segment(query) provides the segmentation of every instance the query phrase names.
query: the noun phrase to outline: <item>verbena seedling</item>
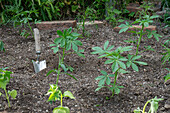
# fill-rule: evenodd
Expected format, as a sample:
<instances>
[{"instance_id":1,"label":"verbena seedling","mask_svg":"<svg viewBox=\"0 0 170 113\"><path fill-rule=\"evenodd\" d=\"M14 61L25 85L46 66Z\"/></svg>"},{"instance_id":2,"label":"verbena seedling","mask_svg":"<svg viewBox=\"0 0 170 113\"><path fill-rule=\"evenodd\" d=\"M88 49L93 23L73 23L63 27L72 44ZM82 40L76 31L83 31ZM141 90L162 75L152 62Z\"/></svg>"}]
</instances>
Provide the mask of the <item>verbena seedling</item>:
<instances>
[{"instance_id":1,"label":"verbena seedling","mask_svg":"<svg viewBox=\"0 0 170 113\"><path fill-rule=\"evenodd\" d=\"M129 72L125 70L130 67L132 67L133 70L138 71L138 66L135 64L143 65L147 65L147 63L139 61L137 60L141 58L141 56L137 56L128 54L128 56L127 58L122 55L124 52L131 51L132 46L122 47L121 46L114 50L113 51L114 46L113 45L109 46L109 41L107 41L104 43L104 47L103 49L100 47L93 47L94 52L90 53L93 54L97 54L101 55L97 58L104 58L102 57L109 59L105 61L105 64L112 64L111 67L113 74L107 74L107 72L103 71L100 72L103 74L103 75L96 78L96 80L99 80L98 87L96 90L97 91L104 87L110 88L108 89L112 91L112 96L114 96L114 94L119 94L120 92L120 88L123 88L123 86L118 86L116 82L119 74L121 73L123 74ZM114 77L114 81L112 82L110 79L110 77ZM104 85L106 84L107 86Z\"/></svg>"},{"instance_id":2,"label":"verbena seedling","mask_svg":"<svg viewBox=\"0 0 170 113\"><path fill-rule=\"evenodd\" d=\"M142 111L139 107L133 111L135 112L133 113L157 113L158 107L158 102L162 100L163 100L163 99L155 97L156 98L151 99L147 101L143 108L143 109ZM146 106L150 103L151 107L150 105L150 108L148 112L145 112Z\"/></svg>"},{"instance_id":3,"label":"verbena seedling","mask_svg":"<svg viewBox=\"0 0 170 113\"><path fill-rule=\"evenodd\" d=\"M11 76L9 76L13 73L10 71L6 71L5 69L7 68L1 69L0 67L0 88L2 88L5 92L5 96L4 94L0 92L0 96L2 96L6 97L6 98L8 102L8 106L11 107L10 105L9 96L10 96L14 99L15 99L17 95L17 91L15 90L10 90L12 91L9 90L7 91L6 87L10 80Z\"/></svg>"},{"instance_id":4,"label":"verbena seedling","mask_svg":"<svg viewBox=\"0 0 170 113\"><path fill-rule=\"evenodd\" d=\"M68 97L72 99L76 99L75 98L71 92L70 91L66 91L62 94L61 90L60 90L56 84L52 84L51 86L50 84L50 89L49 89L47 94L45 95L50 95L48 101L51 101L49 102L54 101L55 101L59 100L60 102L60 106L57 107L53 109L53 113L70 113L70 111L68 107L64 107L63 104L63 97Z\"/></svg>"},{"instance_id":5,"label":"verbena seedling","mask_svg":"<svg viewBox=\"0 0 170 113\"><path fill-rule=\"evenodd\" d=\"M67 66L64 64L64 58L66 55L75 53L79 56L82 57L86 57L82 54L84 51L83 49L79 50L78 47L82 45L82 42L78 40L77 40L81 35L75 32L72 32L72 28L70 28L63 31L63 32L59 30L58 29L57 34L60 36L54 40L54 44L50 44L50 45L52 48L54 53L58 53L59 55L59 60L58 69L56 69L52 70L47 73L47 77L50 73L55 72L57 72L57 79L56 84L58 84L59 76L61 72L61 67L64 71L64 73L68 75L77 80L74 76L68 73L67 72L69 68L72 72L73 68L69 67L65 67ZM71 49L75 52L66 53L66 51L72 50ZM62 54L60 53L61 51L62 53Z\"/></svg>"},{"instance_id":6,"label":"verbena seedling","mask_svg":"<svg viewBox=\"0 0 170 113\"><path fill-rule=\"evenodd\" d=\"M144 31L144 27L148 27L151 22L152 24L153 20L151 20L160 17L157 15L150 16L148 15L144 15L146 16L142 17L142 19L135 19L137 20L132 23L132 24L128 24L130 23L126 21L126 22L125 24L121 24L119 27L123 28L118 32L120 33L125 32L130 28L128 27L132 27L133 24L138 24L137 23L141 26L143 27L140 29L136 29L136 31L128 31L135 34L136 34L138 39L137 40L136 47L137 45L136 50L136 55L140 54L139 53L139 49L140 43L144 34L147 34L147 37L150 38L153 36L154 36L157 41L159 41L159 37L163 37L155 32L157 31L152 31L148 30ZM153 50L149 45L146 50Z\"/></svg>"}]
</instances>

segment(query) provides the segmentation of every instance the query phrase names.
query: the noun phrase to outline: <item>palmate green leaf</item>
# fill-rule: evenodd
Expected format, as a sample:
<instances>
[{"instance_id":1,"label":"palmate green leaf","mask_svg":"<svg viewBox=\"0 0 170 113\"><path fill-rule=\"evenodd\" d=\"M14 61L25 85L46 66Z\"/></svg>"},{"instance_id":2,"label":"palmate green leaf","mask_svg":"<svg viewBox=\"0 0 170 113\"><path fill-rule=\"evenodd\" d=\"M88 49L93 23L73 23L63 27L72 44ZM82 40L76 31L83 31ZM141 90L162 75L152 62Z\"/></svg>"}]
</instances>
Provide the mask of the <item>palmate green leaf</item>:
<instances>
[{"instance_id":1,"label":"palmate green leaf","mask_svg":"<svg viewBox=\"0 0 170 113\"><path fill-rule=\"evenodd\" d=\"M141 58L141 56L137 55L139 56L134 56L132 59L133 61ZM132 54L132 56L133 56L133 55Z\"/></svg>"},{"instance_id":2,"label":"palmate green leaf","mask_svg":"<svg viewBox=\"0 0 170 113\"><path fill-rule=\"evenodd\" d=\"M138 72L139 70L138 71L138 66L136 64L132 63L132 69Z\"/></svg>"},{"instance_id":3,"label":"palmate green leaf","mask_svg":"<svg viewBox=\"0 0 170 113\"><path fill-rule=\"evenodd\" d=\"M82 35L75 32L74 32L70 34L72 35L70 36L76 37L80 37Z\"/></svg>"},{"instance_id":4,"label":"palmate green leaf","mask_svg":"<svg viewBox=\"0 0 170 113\"><path fill-rule=\"evenodd\" d=\"M101 49L103 48L98 47L94 47L91 49L95 51L90 54L103 54L105 52Z\"/></svg>"},{"instance_id":5,"label":"palmate green leaf","mask_svg":"<svg viewBox=\"0 0 170 113\"><path fill-rule=\"evenodd\" d=\"M157 15L154 15L150 17L150 19L159 18L161 16Z\"/></svg>"},{"instance_id":6,"label":"palmate green leaf","mask_svg":"<svg viewBox=\"0 0 170 113\"><path fill-rule=\"evenodd\" d=\"M114 9L113 12L117 14L123 13L122 12L116 9Z\"/></svg>"},{"instance_id":7,"label":"palmate green leaf","mask_svg":"<svg viewBox=\"0 0 170 113\"><path fill-rule=\"evenodd\" d=\"M114 92L115 90L115 94L119 94L120 93L120 89L117 87L115 87Z\"/></svg>"},{"instance_id":8,"label":"palmate green leaf","mask_svg":"<svg viewBox=\"0 0 170 113\"><path fill-rule=\"evenodd\" d=\"M117 72L124 74L127 73L128 73L130 72L123 69L121 69Z\"/></svg>"},{"instance_id":9,"label":"palmate green leaf","mask_svg":"<svg viewBox=\"0 0 170 113\"><path fill-rule=\"evenodd\" d=\"M114 75L116 74L110 74L107 76L112 77L116 76Z\"/></svg>"},{"instance_id":10,"label":"palmate green leaf","mask_svg":"<svg viewBox=\"0 0 170 113\"><path fill-rule=\"evenodd\" d=\"M66 49L67 51L71 49L71 42L68 42L66 46Z\"/></svg>"},{"instance_id":11,"label":"palmate green leaf","mask_svg":"<svg viewBox=\"0 0 170 113\"><path fill-rule=\"evenodd\" d=\"M15 99L17 95L17 91L15 90L11 90L13 91L8 91L8 94L14 99Z\"/></svg>"},{"instance_id":12,"label":"palmate green leaf","mask_svg":"<svg viewBox=\"0 0 170 113\"><path fill-rule=\"evenodd\" d=\"M124 22L124 20L123 19L119 19L118 22Z\"/></svg>"},{"instance_id":13,"label":"palmate green leaf","mask_svg":"<svg viewBox=\"0 0 170 113\"><path fill-rule=\"evenodd\" d=\"M108 51L114 48L114 45L112 45L108 47L107 50Z\"/></svg>"},{"instance_id":14,"label":"palmate green leaf","mask_svg":"<svg viewBox=\"0 0 170 113\"><path fill-rule=\"evenodd\" d=\"M65 91L63 95L63 97L68 97L72 99L76 99L75 98L71 92L69 91Z\"/></svg>"},{"instance_id":15,"label":"palmate green leaf","mask_svg":"<svg viewBox=\"0 0 170 113\"><path fill-rule=\"evenodd\" d=\"M0 88L5 89L7 84L7 82L3 81L4 82L0 81Z\"/></svg>"},{"instance_id":16,"label":"palmate green leaf","mask_svg":"<svg viewBox=\"0 0 170 113\"><path fill-rule=\"evenodd\" d=\"M62 37L61 37L54 39L54 43L57 44L61 43Z\"/></svg>"},{"instance_id":17,"label":"palmate green leaf","mask_svg":"<svg viewBox=\"0 0 170 113\"><path fill-rule=\"evenodd\" d=\"M148 27L149 25L149 23L148 22L144 22L144 27Z\"/></svg>"},{"instance_id":18,"label":"palmate green leaf","mask_svg":"<svg viewBox=\"0 0 170 113\"><path fill-rule=\"evenodd\" d=\"M75 40L74 43L79 46L82 46L83 45L81 41L77 40Z\"/></svg>"},{"instance_id":19,"label":"palmate green leaf","mask_svg":"<svg viewBox=\"0 0 170 113\"><path fill-rule=\"evenodd\" d=\"M109 43L108 39L104 44L104 50L106 50L107 46L108 48Z\"/></svg>"},{"instance_id":20,"label":"palmate green leaf","mask_svg":"<svg viewBox=\"0 0 170 113\"><path fill-rule=\"evenodd\" d=\"M61 47L64 47L66 43L66 39L62 38L60 44Z\"/></svg>"},{"instance_id":21,"label":"palmate green leaf","mask_svg":"<svg viewBox=\"0 0 170 113\"><path fill-rule=\"evenodd\" d=\"M94 79L96 80L100 80L105 78L105 76L99 76Z\"/></svg>"},{"instance_id":22,"label":"palmate green leaf","mask_svg":"<svg viewBox=\"0 0 170 113\"><path fill-rule=\"evenodd\" d=\"M68 70L64 64L60 64L62 68L66 73L67 71Z\"/></svg>"}]
</instances>

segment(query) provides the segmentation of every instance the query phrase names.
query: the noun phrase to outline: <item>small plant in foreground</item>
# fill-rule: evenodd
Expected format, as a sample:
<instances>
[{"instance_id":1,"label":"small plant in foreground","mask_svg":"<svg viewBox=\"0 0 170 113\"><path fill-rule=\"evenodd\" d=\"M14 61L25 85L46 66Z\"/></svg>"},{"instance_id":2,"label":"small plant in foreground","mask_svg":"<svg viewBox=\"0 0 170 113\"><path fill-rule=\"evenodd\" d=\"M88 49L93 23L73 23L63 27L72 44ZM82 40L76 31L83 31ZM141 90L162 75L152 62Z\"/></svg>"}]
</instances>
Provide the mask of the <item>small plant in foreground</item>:
<instances>
[{"instance_id":1,"label":"small plant in foreground","mask_svg":"<svg viewBox=\"0 0 170 113\"><path fill-rule=\"evenodd\" d=\"M5 69L7 68L1 69L0 67L0 88L1 88L5 91L5 95L0 92L0 96L2 96L6 97L6 98L8 102L8 106L11 107L10 104L9 100L9 96L10 96L14 99L15 99L17 95L17 91L15 90L10 91L10 90L7 91L6 87L9 82L11 77L9 76L13 73L10 71L6 71Z\"/></svg>"},{"instance_id":2,"label":"small plant in foreground","mask_svg":"<svg viewBox=\"0 0 170 113\"><path fill-rule=\"evenodd\" d=\"M1 40L0 43L0 51L5 51L4 44Z\"/></svg>"},{"instance_id":3,"label":"small plant in foreground","mask_svg":"<svg viewBox=\"0 0 170 113\"><path fill-rule=\"evenodd\" d=\"M126 32L130 26L131 28L132 26L132 24L136 24L139 23L139 25L143 28L139 29L138 29L134 27L134 28L138 30L134 31L128 31L137 35L136 47L137 45L136 50L136 55L140 54L139 53L139 49L140 43L144 34L147 34L147 37L150 38L153 36L154 36L157 41L159 41L159 37L163 37L155 32L157 31L152 31L148 30L144 31L144 27L148 27L150 22L151 23L154 21L151 19L154 19L160 16L156 15L150 16L148 15L146 15L141 19L136 19L136 21L135 21L131 24L128 24L130 23L126 21L126 24L121 24L119 27L123 28L119 31L119 33ZM149 46L145 49L148 50L154 50Z\"/></svg>"},{"instance_id":4,"label":"small plant in foreground","mask_svg":"<svg viewBox=\"0 0 170 113\"><path fill-rule=\"evenodd\" d=\"M151 99L147 101L143 108L143 110L142 110L139 108L134 110L134 113L157 113L158 107L158 102L162 100L163 100L163 99L155 97L156 98ZM150 105L150 108L148 112L145 112L146 106L150 103L151 107Z\"/></svg>"},{"instance_id":5,"label":"small plant in foreground","mask_svg":"<svg viewBox=\"0 0 170 113\"><path fill-rule=\"evenodd\" d=\"M100 47L93 47L94 52L90 53L93 54L97 54L101 55L97 58L105 58L109 59L105 61L105 64L112 64L111 67L113 74L109 74L108 76L107 72L103 71L100 72L103 74L103 75L96 78L96 80L99 80L98 87L96 90L97 91L104 87L110 88L108 89L112 91L112 95L111 97L115 95L113 94L119 94L120 90L120 88L123 88L123 86L121 86L117 85L117 79L119 74L121 73L123 74L129 72L125 70L131 66L133 70L138 71L138 66L135 64L143 65L147 65L147 63L139 61L136 61L141 58L141 56L137 56L128 54L128 56L127 58L122 55L124 52L131 51L132 46L122 47L121 46L114 50L111 50L115 47L112 45L108 47L109 43L109 41L106 41L104 44L104 49L103 49ZM114 77L114 80L113 83L110 79L110 77ZM109 86L105 86L105 82L107 85Z\"/></svg>"},{"instance_id":6,"label":"small plant in foreground","mask_svg":"<svg viewBox=\"0 0 170 113\"><path fill-rule=\"evenodd\" d=\"M57 107L53 109L53 113L70 113L70 111L68 107L64 107L63 104L63 97L68 97L72 99L76 99L75 98L71 92L70 91L66 91L62 94L61 90L60 90L56 84L52 84L51 86L50 84L50 88L47 94L45 95L50 95L48 101L51 101L49 102L59 100L61 102L60 106Z\"/></svg>"},{"instance_id":7,"label":"small plant in foreground","mask_svg":"<svg viewBox=\"0 0 170 113\"><path fill-rule=\"evenodd\" d=\"M47 76L53 72L57 72L57 78L56 85L58 84L59 76L61 72L61 67L64 71L64 73L70 76L76 80L77 80L74 76L66 72L70 69L72 70L72 68L70 68L64 64L64 58L66 55L75 53L79 56L84 57L86 57L81 53L85 51L83 49L81 50L77 49L79 48L77 47L82 45L82 42L78 40L77 40L81 35L75 32L72 32L72 28L70 28L63 31L63 32L59 30L58 29L57 34L60 36L54 40L54 44L50 44L50 47L51 45L54 53L58 53L59 59L58 69L56 69L52 70L47 73ZM70 49L72 48L74 52L66 53L66 51L72 50ZM61 51L62 53L62 54L60 53Z\"/></svg>"}]
</instances>

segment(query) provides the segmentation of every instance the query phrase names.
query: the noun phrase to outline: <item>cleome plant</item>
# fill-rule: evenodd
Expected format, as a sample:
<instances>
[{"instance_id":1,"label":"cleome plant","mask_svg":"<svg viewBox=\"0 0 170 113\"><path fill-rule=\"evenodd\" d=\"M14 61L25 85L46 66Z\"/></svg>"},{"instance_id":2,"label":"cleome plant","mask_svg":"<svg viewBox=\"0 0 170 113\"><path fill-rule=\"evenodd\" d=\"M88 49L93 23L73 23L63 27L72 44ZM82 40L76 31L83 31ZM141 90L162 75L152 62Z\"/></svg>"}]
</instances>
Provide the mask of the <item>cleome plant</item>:
<instances>
[{"instance_id":1,"label":"cleome plant","mask_svg":"<svg viewBox=\"0 0 170 113\"><path fill-rule=\"evenodd\" d=\"M162 100L163 100L163 99L155 97L156 98L151 99L147 101L143 108L143 109L142 111L139 107L133 111L135 112L133 113L157 113L158 107L158 102ZM146 106L150 103L151 107L150 105L150 108L148 112L145 112Z\"/></svg>"},{"instance_id":2,"label":"cleome plant","mask_svg":"<svg viewBox=\"0 0 170 113\"><path fill-rule=\"evenodd\" d=\"M125 24L118 25L120 26L118 27L122 28L119 32L119 33L126 32L129 28L130 27L134 27L132 25L136 24L140 24L138 25L141 26L141 29L139 29L135 27L133 28L137 29L133 31L127 31L134 34L136 34L137 38L135 41L132 41L136 43L136 55L138 55L139 54L139 49L140 44L143 37L143 35L147 34L147 37L150 38L153 36L154 36L157 41L159 41L159 37L163 37L161 35L157 34L155 30L151 31L146 29L146 31L144 31L144 28L149 26L150 23L153 23L153 19L160 17L158 15L148 16L150 15L146 15L144 16L140 19L136 19L136 21L134 21L131 25L130 23L126 21ZM150 47L152 46L147 46L145 51L147 51L148 50L154 50ZM144 51L141 51L140 53L143 52L144 52Z\"/></svg>"},{"instance_id":3,"label":"cleome plant","mask_svg":"<svg viewBox=\"0 0 170 113\"><path fill-rule=\"evenodd\" d=\"M60 100L61 102L61 106L58 107L53 110L53 113L69 113L69 108L65 107L62 106L62 101L63 97L70 97L71 99L75 99L74 98L71 92L69 91L64 92L64 94L61 93L61 91L58 86L59 75L62 73L63 73L71 77L76 80L78 80L75 77L67 72L68 70L73 71L73 68L70 66L66 66L68 65L64 64L64 59L66 55L75 53L79 56L82 57L86 57L81 53L85 51L83 50L81 50L77 47L82 45L82 42L78 40L77 40L81 35L75 32L72 32L72 28L68 28L70 29L65 29L63 32L59 30L58 29L57 34L60 36L54 40L54 44L50 44L50 45L52 48L54 53L58 53L59 59L58 69L54 69L49 71L47 74L47 76L51 74L53 72L57 73L57 79L56 84L50 85L50 88L47 94L48 96L50 93L49 101L53 101ZM74 51L70 52L66 52L72 49Z\"/></svg>"},{"instance_id":4,"label":"cleome plant","mask_svg":"<svg viewBox=\"0 0 170 113\"><path fill-rule=\"evenodd\" d=\"M53 101L59 100L61 102L60 106L57 107L53 109L53 113L70 113L70 111L68 107L64 107L63 104L63 97L68 97L72 99L76 99L75 98L71 92L70 91L66 91L62 94L61 90L59 88L56 84L52 84L51 83L50 88L47 94L45 95L50 95L48 101L52 102Z\"/></svg>"},{"instance_id":5,"label":"cleome plant","mask_svg":"<svg viewBox=\"0 0 170 113\"><path fill-rule=\"evenodd\" d=\"M8 103L8 106L11 107L9 99L9 95L10 96L14 99L15 99L17 95L17 91L15 90L10 90L12 91L8 90L8 92L6 88L7 85L10 81L11 76L9 76L13 73L10 71L6 71L7 68L2 68L4 69L0 68L0 88L2 88L4 90L5 94L4 94L0 92L0 96L2 96L6 98Z\"/></svg>"},{"instance_id":6,"label":"cleome plant","mask_svg":"<svg viewBox=\"0 0 170 113\"><path fill-rule=\"evenodd\" d=\"M114 50L113 51L114 46L112 45L108 47L109 43L109 41L107 41L104 43L104 47L103 49L100 47L93 47L94 52L90 53L93 54L97 54L101 55L97 58L105 58L109 59L105 61L105 64L111 64L112 74L106 74L108 73L102 70L101 72L103 75L96 78L96 80L99 80L98 85L98 89L97 87L96 91L100 90L100 89L105 87L112 91L112 96L113 98L114 94L119 94L120 92L120 88L123 88L123 86L119 86L117 83L117 79L120 73L121 74L128 73L127 68L132 67L132 68L134 71L138 71L138 64L141 65L147 65L147 63L139 61L137 60L141 58L141 56L131 55L129 54L126 56L121 55L125 52L131 51L132 46L122 47L121 46ZM111 81L111 77L114 77L114 81Z\"/></svg>"}]
</instances>

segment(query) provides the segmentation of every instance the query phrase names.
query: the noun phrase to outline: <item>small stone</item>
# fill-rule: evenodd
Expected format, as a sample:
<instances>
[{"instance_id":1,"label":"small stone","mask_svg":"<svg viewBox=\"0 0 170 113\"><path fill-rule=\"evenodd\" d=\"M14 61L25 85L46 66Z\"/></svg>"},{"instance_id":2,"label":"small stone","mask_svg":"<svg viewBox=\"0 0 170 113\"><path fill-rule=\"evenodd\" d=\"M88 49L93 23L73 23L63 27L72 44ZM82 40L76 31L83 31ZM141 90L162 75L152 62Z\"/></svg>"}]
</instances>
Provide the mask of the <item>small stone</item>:
<instances>
[{"instance_id":1,"label":"small stone","mask_svg":"<svg viewBox=\"0 0 170 113\"><path fill-rule=\"evenodd\" d=\"M159 109L162 111L164 111L166 109L163 107Z\"/></svg>"},{"instance_id":2,"label":"small stone","mask_svg":"<svg viewBox=\"0 0 170 113\"><path fill-rule=\"evenodd\" d=\"M170 109L170 100L167 100L165 103L164 107L167 109Z\"/></svg>"}]
</instances>

